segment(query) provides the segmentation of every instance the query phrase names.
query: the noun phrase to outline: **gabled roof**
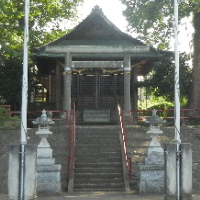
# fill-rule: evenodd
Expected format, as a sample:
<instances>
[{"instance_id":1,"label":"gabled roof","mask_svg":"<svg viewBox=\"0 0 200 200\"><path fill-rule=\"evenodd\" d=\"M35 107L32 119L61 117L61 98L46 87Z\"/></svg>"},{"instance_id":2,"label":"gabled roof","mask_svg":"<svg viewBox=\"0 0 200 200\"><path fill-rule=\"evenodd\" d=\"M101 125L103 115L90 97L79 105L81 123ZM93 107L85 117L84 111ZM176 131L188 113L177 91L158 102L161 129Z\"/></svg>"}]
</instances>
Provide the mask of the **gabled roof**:
<instances>
[{"instance_id":1,"label":"gabled roof","mask_svg":"<svg viewBox=\"0 0 200 200\"><path fill-rule=\"evenodd\" d=\"M140 41L123 32L107 18L104 14L102 10L99 6L95 6L92 10L90 14L80 23L69 33L54 41L48 44L37 49L36 53L36 57L63 57L64 55L53 54L47 53L45 51L46 46L68 46L85 45L108 46L137 46L143 46L143 47L147 46ZM117 55L111 54L107 55L103 54L102 55L98 54L99 55L77 54L79 55L73 55L73 58L78 59L96 59L97 57L104 59L113 57L123 59L123 54ZM159 53L155 49L151 48L149 53L138 54L136 55L134 54L130 57L135 58L142 58L147 57L154 58L159 56Z\"/></svg>"},{"instance_id":2,"label":"gabled roof","mask_svg":"<svg viewBox=\"0 0 200 200\"><path fill-rule=\"evenodd\" d=\"M67 43L66 41L70 40L70 44L78 42L81 42L89 40L92 44L92 41L106 40L108 40L104 42L112 41L115 42L122 40L128 40L128 41L133 43L136 45L145 45L141 42L133 38L127 34L123 32L108 19L104 14L102 10L99 6L95 6L89 15L70 32L57 40L49 44L50 45L55 45L59 44L63 42L66 44Z\"/></svg>"}]
</instances>

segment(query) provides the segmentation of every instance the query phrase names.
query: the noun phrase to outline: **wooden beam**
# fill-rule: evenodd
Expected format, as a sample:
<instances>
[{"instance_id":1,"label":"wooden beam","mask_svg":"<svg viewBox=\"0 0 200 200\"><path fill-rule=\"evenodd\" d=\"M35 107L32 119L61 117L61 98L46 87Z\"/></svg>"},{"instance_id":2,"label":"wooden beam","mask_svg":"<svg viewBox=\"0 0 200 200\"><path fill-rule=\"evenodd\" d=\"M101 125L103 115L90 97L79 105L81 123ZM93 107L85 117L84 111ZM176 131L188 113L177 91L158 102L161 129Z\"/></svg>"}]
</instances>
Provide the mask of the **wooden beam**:
<instances>
[{"instance_id":1,"label":"wooden beam","mask_svg":"<svg viewBox=\"0 0 200 200\"><path fill-rule=\"evenodd\" d=\"M72 68L78 69L85 68L123 68L123 61L72 61Z\"/></svg>"},{"instance_id":2,"label":"wooden beam","mask_svg":"<svg viewBox=\"0 0 200 200\"><path fill-rule=\"evenodd\" d=\"M69 52L72 54L86 54L90 53L90 54L109 53L111 54L116 53L139 53L137 54L144 53L149 53L150 49L150 47L144 45L126 46L118 45L120 46L109 46L101 45L103 46L91 45L66 45L68 46L63 45L59 45L55 46L48 45L45 47L45 51L46 53L61 54Z\"/></svg>"}]
</instances>

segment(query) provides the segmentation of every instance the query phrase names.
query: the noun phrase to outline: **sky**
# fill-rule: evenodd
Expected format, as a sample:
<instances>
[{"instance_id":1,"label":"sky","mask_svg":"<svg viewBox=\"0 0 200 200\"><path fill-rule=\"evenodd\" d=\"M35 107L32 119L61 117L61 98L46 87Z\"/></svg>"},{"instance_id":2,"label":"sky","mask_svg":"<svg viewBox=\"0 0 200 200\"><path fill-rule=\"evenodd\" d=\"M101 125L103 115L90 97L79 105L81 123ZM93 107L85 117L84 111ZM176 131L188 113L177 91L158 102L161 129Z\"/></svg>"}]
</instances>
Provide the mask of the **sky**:
<instances>
[{"instance_id":1,"label":"sky","mask_svg":"<svg viewBox=\"0 0 200 200\"><path fill-rule=\"evenodd\" d=\"M122 13L122 12L125 7L120 1L121 0L84 0L83 5L78 8L78 17L81 18L77 21L79 22L74 22L72 23L72 27L74 27L89 15L93 8L97 5L101 7L103 11L103 12L109 20L113 22L121 31L126 32L129 34L131 34L126 31L126 27L128 24L125 18ZM179 51L182 52L184 51L188 53L192 51L191 46L191 40L193 32L193 29L190 22L189 22L187 18L183 23L185 25L179 27L180 34L179 35ZM172 37L171 47L172 51L174 47L174 42ZM131 36L136 37L136 34Z\"/></svg>"}]
</instances>

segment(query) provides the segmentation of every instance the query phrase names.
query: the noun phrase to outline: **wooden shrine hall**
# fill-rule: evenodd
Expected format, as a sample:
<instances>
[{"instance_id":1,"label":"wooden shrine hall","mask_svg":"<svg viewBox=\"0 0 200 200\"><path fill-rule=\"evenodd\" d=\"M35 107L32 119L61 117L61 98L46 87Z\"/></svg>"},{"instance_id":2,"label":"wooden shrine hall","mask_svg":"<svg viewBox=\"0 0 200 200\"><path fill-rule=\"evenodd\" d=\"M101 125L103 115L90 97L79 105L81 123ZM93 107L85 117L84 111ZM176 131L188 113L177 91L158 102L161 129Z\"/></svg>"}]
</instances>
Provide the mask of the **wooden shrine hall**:
<instances>
[{"instance_id":1,"label":"wooden shrine hall","mask_svg":"<svg viewBox=\"0 0 200 200\"><path fill-rule=\"evenodd\" d=\"M39 81L46 90L46 104L50 103L52 107L49 109L66 110L70 110L72 106L72 102L76 102L76 108L78 116L83 116L85 110L109 110L111 117L115 115L117 102L120 102L126 114L132 109L137 109L137 102L138 96L137 87L134 86L137 81L137 76L146 75L151 69L151 63L161 55L154 49L133 38L127 34L121 31L107 18L99 7L95 6L89 15L78 25L70 32L62 37L48 44L37 49L34 56L39 73L42 75Z\"/></svg>"}]
</instances>

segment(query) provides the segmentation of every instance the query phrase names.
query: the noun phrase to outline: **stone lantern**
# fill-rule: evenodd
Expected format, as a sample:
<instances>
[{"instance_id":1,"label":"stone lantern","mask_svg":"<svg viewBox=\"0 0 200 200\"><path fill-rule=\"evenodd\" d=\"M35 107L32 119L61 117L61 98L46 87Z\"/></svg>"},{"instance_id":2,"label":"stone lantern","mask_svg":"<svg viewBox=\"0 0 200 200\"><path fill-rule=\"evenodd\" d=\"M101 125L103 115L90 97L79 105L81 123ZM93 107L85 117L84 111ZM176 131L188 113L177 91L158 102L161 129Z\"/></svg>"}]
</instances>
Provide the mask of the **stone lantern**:
<instances>
[{"instance_id":1,"label":"stone lantern","mask_svg":"<svg viewBox=\"0 0 200 200\"><path fill-rule=\"evenodd\" d=\"M164 123L166 121L164 121L156 114L156 110L152 110L152 116L148 117L146 121L145 122L151 125L147 133L151 135L152 139L148 147L147 146L147 151L146 156L144 161L145 163L139 165L140 171L140 175L139 173L140 178L139 187L139 192L142 193L160 193L160 194L164 192L164 151L160 143L157 138L160 134L163 134L163 131L160 130L160 125Z\"/></svg>"},{"instance_id":2,"label":"stone lantern","mask_svg":"<svg viewBox=\"0 0 200 200\"><path fill-rule=\"evenodd\" d=\"M148 147L147 152L147 156L145 159L145 163L154 164L164 163L164 158L163 154L164 152L163 148L162 148L160 143L157 138L158 138L159 135L163 134L163 131L160 130L160 125L166 122L160 118L156 113L158 111L154 110L152 112L152 116L148 117L146 121L144 122L150 124L150 127L148 131L147 130L147 134L150 134L152 138L152 139Z\"/></svg>"},{"instance_id":3,"label":"stone lantern","mask_svg":"<svg viewBox=\"0 0 200 200\"><path fill-rule=\"evenodd\" d=\"M47 194L53 195L60 194L61 192L61 182L60 178L61 174L61 165L55 164L55 160L52 155L53 154L53 150L51 149L50 145L47 140L47 137L53 133L50 130L50 125L55 124L55 123L51 118L47 117L46 112L44 109L41 116L36 119L33 123L38 125L38 130L35 134L40 136L41 140L38 146L37 147L37 190L38 194Z\"/></svg>"},{"instance_id":4,"label":"stone lantern","mask_svg":"<svg viewBox=\"0 0 200 200\"><path fill-rule=\"evenodd\" d=\"M39 165L54 164L55 162L53 158L52 157L52 150L47 140L48 136L52 134L52 133L50 130L50 125L55 124L55 123L51 118L47 117L45 109L44 111L43 109L41 117L38 117L34 122L33 120L33 124L37 124L38 126L38 130L36 133L36 135L39 135L41 139L41 140L38 146L37 151L37 164Z\"/></svg>"}]
</instances>

